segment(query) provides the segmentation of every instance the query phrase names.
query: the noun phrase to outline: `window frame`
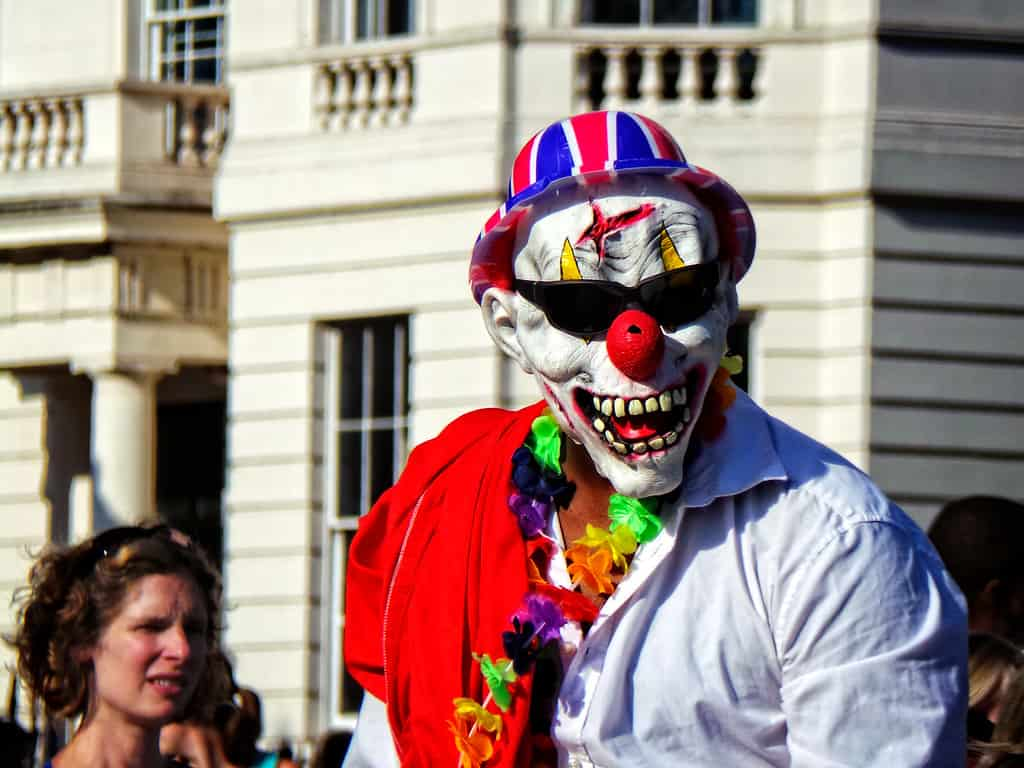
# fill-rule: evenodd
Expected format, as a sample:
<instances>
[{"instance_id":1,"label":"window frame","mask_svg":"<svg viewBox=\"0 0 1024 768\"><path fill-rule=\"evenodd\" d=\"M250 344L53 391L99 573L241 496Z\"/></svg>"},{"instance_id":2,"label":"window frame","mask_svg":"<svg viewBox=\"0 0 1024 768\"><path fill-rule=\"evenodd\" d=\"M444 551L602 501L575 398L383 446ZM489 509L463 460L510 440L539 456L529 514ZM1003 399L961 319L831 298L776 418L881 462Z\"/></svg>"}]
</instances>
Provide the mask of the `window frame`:
<instances>
[{"instance_id":1,"label":"window frame","mask_svg":"<svg viewBox=\"0 0 1024 768\"><path fill-rule=\"evenodd\" d=\"M156 8L158 0L143 0L142 24L144 29L145 51L144 71L150 81L194 85L221 85L226 81L227 24L228 0L209 0L209 5L193 6L194 0L180 0L183 7L179 9L161 11ZM167 26L183 22L188 30L198 20L217 19L213 54L215 76L213 80L195 80L193 76L195 61L212 58L207 56L196 57L195 36L189 30L185 34L185 49L181 56L165 50L164 44L167 39ZM164 78L165 65L175 66L179 61L185 64L185 78L179 79Z\"/></svg>"},{"instance_id":2,"label":"window frame","mask_svg":"<svg viewBox=\"0 0 1024 768\"><path fill-rule=\"evenodd\" d=\"M343 45L411 36L415 34L416 12L416 0L404 0L406 16L405 22L406 32L389 34L385 31L389 25L389 0L320 0L318 10L318 38L321 45L339 44ZM367 14L374 22L364 35L359 28L359 9L362 4L373 10L373 14Z\"/></svg>"},{"instance_id":3,"label":"window frame","mask_svg":"<svg viewBox=\"0 0 1024 768\"><path fill-rule=\"evenodd\" d=\"M344 604L348 541L357 528L359 520L371 507L372 453L370 447L370 432L389 428L392 432L392 483L404 466L407 454L410 417L409 396L410 364L409 315L389 315L321 325L319 334L322 356L323 427L322 436L322 557L328 558L322 569L321 630L321 667L320 696L323 730L353 732L358 712L343 710L345 698L342 639L345 626ZM390 328L393 335L391 369L394 385L391 416L375 417L369 412L373 405L374 335ZM362 333L360 418L342 418L341 409L344 382L343 355L344 334L348 329ZM358 510L343 510L339 484L341 477L339 441L342 433L360 433L360 484Z\"/></svg>"},{"instance_id":4,"label":"window frame","mask_svg":"<svg viewBox=\"0 0 1024 768\"><path fill-rule=\"evenodd\" d=\"M613 24L609 22L603 22L587 21L583 19L584 11L583 4L587 0L581 0L579 11L580 24L584 26L637 26L643 28L690 27L755 26L759 24L759 11L762 0L755 0L755 13L753 22L734 22L730 21L718 22L713 21L713 5L715 0L698 0L697 18L695 22L671 23L656 23L654 17L655 0L639 0L639 20L635 22L627 22L620 24Z\"/></svg>"}]
</instances>

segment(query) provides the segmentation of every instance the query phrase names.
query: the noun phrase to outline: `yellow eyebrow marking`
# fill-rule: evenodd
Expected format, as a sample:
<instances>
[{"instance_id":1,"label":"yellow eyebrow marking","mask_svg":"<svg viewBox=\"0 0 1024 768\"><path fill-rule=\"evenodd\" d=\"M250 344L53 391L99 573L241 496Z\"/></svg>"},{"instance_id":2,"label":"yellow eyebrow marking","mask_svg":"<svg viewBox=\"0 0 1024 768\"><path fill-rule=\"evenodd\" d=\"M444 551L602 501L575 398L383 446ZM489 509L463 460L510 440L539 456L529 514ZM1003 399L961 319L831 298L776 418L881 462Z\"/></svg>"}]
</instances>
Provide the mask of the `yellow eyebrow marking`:
<instances>
[{"instance_id":1,"label":"yellow eyebrow marking","mask_svg":"<svg viewBox=\"0 0 1024 768\"><path fill-rule=\"evenodd\" d=\"M581 280L582 278L575 256L574 250L568 238L566 238L563 245L561 256L561 280Z\"/></svg>"},{"instance_id":2,"label":"yellow eyebrow marking","mask_svg":"<svg viewBox=\"0 0 1024 768\"><path fill-rule=\"evenodd\" d=\"M679 255L673 242L667 231L667 229L663 227L660 237L660 245L662 260L666 271L683 267L685 264Z\"/></svg>"}]
</instances>

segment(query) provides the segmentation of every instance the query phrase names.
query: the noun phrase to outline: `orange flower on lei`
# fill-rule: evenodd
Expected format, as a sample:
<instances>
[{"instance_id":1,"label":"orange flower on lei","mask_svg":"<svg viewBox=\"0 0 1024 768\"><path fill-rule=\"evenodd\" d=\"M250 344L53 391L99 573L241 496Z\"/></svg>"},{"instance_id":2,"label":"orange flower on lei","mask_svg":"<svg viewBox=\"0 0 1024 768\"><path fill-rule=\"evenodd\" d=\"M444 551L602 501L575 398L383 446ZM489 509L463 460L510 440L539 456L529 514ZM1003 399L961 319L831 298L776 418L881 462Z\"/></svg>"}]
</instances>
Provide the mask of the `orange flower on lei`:
<instances>
[{"instance_id":1,"label":"orange flower on lei","mask_svg":"<svg viewBox=\"0 0 1024 768\"><path fill-rule=\"evenodd\" d=\"M448 721L448 727L454 738L456 748L460 756L459 768L479 768L492 757L494 749L491 736L484 729L478 728L470 734L470 727L467 721L457 717L455 722Z\"/></svg>"},{"instance_id":2,"label":"orange flower on lei","mask_svg":"<svg viewBox=\"0 0 1024 768\"><path fill-rule=\"evenodd\" d=\"M613 561L612 553L605 547L594 549L582 544L577 544L566 550L565 557L571 563L568 567L568 572L574 585L582 585L599 594L611 594L614 589L614 585L610 578Z\"/></svg>"}]
</instances>

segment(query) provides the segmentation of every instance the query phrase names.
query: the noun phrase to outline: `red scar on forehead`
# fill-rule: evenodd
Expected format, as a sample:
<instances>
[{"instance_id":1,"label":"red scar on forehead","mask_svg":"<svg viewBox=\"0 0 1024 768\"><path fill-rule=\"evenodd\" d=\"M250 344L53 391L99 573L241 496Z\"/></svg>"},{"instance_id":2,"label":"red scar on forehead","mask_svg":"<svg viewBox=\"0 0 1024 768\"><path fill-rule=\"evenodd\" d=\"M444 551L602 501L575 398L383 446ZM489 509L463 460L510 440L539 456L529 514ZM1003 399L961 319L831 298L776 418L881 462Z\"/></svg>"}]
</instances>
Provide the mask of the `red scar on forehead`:
<instances>
[{"instance_id":1,"label":"red scar on forehead","mask_svg":"<svg viewBox=\"0 0 1024 768\"><path fill-rule=\"evenodd\" d=\"M590 205L593 215L593 221L576 242L577 246L587 241L593 241L597 250L599 261L603 261L605 253L605 240L609 235L626 228L648 217L655 211L652 204L646 203L634 209L607 218L595 201L590 200Z\"/></svg>"}]
</instances>

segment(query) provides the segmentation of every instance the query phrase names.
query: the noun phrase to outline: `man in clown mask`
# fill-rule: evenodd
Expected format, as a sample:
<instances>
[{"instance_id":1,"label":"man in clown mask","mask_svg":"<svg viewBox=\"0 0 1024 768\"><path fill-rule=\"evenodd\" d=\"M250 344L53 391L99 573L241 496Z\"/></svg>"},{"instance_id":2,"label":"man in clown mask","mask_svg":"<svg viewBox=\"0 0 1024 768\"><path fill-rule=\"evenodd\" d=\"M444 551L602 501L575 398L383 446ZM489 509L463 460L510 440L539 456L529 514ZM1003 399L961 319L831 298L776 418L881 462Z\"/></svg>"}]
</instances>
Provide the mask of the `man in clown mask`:
<instances>
[{"instance_id":1,"label":"man in clown mask","mask_svg":"<svg viewBox=\"0 0 1024 768\"><path fill-rule=\"evenodd\" d=\"M667 131L650 119L624 112L595 112L553 124L529 140L514 162L507 202L489 219L475 247L469 280L495 344L536 379L544 401L517 413L489 410L467 414L413 453L401 478L360 525L350 556L345 660L367 691L348 766L961 766L964 754L966 618L962 599L923 534L865 476L831 451L769 416L729 383L725 338L738 310L736 286L754 259L754 225L745 201L718 176L689 164Z\"/></svg>"}]
</instances>

